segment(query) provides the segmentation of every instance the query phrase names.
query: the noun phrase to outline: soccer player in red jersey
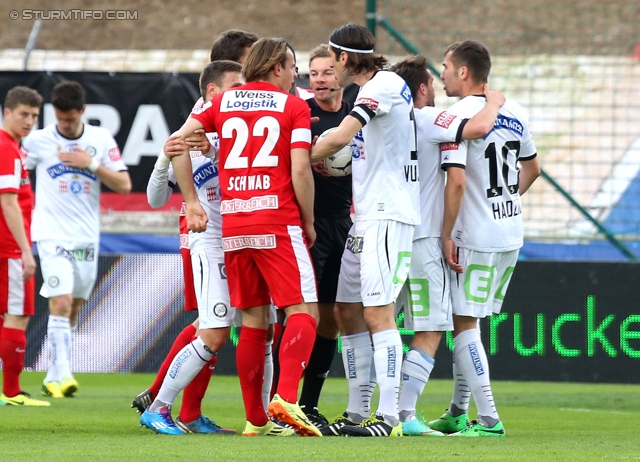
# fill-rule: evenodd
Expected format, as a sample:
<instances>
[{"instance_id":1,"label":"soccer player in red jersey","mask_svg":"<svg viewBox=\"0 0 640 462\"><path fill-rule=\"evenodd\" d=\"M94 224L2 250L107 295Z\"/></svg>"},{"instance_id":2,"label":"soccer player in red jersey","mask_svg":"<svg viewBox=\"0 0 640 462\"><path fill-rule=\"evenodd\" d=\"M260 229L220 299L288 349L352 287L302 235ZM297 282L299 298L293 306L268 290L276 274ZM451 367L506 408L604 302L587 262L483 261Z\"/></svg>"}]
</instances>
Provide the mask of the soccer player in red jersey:
<instances>
[{"instance_id":1,"label":"soccer player in red jersey","mask_svg":"<svg viewBox=\"0 0 640 462\"><path fill-rule=\"evenodd\" d=\"M281 374L277 392L269 406L269 415L292 426L298 434L321 436L317 428L311 424L297 404L298 386L312 350L316 327L317 299L315 279L308 249L316 239L313 224L313 183L309 157L311 140L309 108L304 101L287 93L295 78L294 57L283 39L260 39L252 48L243 68L246 85L222 93L198 110L165 145L165 150L187 151L183 139L197 129L204 128L206 132L218 132L220 139L220 172L223 243L231 304L242 311L242 327L237 353L237 363L247 420L245 436L288 435L287 429L267 419L262 400L261 393L270 299L287 313L288 323L281 344L280 358ZM178 182L185 197L187 224L192 231L203 231L208 219L196 195L188 156L182 155L172 158Z\"/></svg>"},{"instance_id":2,"label":"soccer player in red jersey","mask_svg":"<svg viewBox=\"0 0 640 462\"><path fill-rule=\"evenodd\" d=\"M25 162L25 154L21 151L19 143L22 138L28 135L38 119L42 98L36 91L26 87L18 86L8 91L4 105L4 119L0 133L0 203L2 212L0 216L0 290L0 357L3 363L3 384L0 405L31 406L50 406L50 402L32 399L29 394L20 389L19 376L23 368L26 349L26 337L25 333L30 316L34 315L35 301L35 284L34 277L36 265L31 248L30 234L31 214L33 206L31 186Z\"/></svg>"}]
</instances>

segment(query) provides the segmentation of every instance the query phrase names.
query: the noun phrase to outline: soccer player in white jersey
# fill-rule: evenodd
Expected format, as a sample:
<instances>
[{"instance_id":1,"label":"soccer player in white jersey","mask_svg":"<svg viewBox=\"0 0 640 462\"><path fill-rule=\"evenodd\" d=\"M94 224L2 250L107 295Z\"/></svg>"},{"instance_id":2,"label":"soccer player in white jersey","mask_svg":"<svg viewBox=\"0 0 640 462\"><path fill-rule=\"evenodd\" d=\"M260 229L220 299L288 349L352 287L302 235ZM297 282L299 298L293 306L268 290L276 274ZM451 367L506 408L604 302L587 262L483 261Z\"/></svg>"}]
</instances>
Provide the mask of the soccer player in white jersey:
<instances>
[{"instance_id":1,"label":"soccer player in white jersey","mask_svg":"<svg viewBox=\"0 0 640 462\"><path fill-rule=\"evenodd\" d=\"M204 156L200 151L190 151L194 181L200 202L210 218L204 233L190 233L189 241L199 315L196 337L175 355L156 398L140 419L141 424L159 433L166 434L198 433L219 434L230 434L236 431L222 428L201 414L192 419L177 418L175 423L171 416L170 409L178 393L187 386L214 357L226 342L236 309L229 305L229 295L222 254L220 203L216 143L213 139L212 150ZM200 75L200 89L205 103L218 93L243 84L241 64L231 61L216 61L209 64ZM160 207L166 203L173 191L171 185L177 183L169 158L162 153L159 157L149 182L147 192L150 205Z\"/></svg>"},{"instance_id":2,"label":"soccer player in white jersey","mask_svg":"<svg viewBox=\"0 0 640 462\"><path fill-rule=\"evenodd\" d=\"M352 170L355 222L349 233L342 259L337 294L337 317L343 341L343 359L350 389L347 413L331 425L341 433L354 436L403 436L397 405L402 357L402 342L395 322L394 303L407 277L411 259L411 248L414 226L420 224L418 166L412 95L407 83L396 74L382 69L387 63L386 58L374 52L375 39L364 26L349 24L334 30L329 39L330 51L339 85L358 84L361 88L352 111L335 130L312 148L312 162L328 157L356 137L360 153L353 158ZM361 378L365 378L368 385L372 360L375 366L375 377L381 392L376 414L369 419L369 392L360 389ZM371 348L370 335L373 341L373 354Z\"/></svg>"},{"instance_id":3,"label":"soccer player in white jersey","mask_svg":"<svg viewBox=\"0 0 640 462\"><path fill-rule=\"evenodd\" d=\"M516 103L508 99L500 109L492 131L481 139L441 144L441 166L447 173L442 241L445 258L450 268L454 326L454 393L449 409L438 419L429 423L432 428L459 436L504 437L505 430L496 410L490 384L488 360L480 337L478 320L499 312L524 239L520 195L525 193L540 173L536 151L524 110ZM470 117L480 111L486 102L482 92L491 68L490 52L480 43L473 40L452 44L446 51L441 75L447 95L462 97L447 111L460 117ZM469 420L467 414L470 393L474 397L479 419L467 426Z\"/></svg>"},{"instance_id":4,"label":"soccer player in white jersey","mask_svg":"<svg viewBox=\"0 0 640 462\"><path fill-rule=\"evenodd\" d=\"M396 63L390 68L408 83L414 99L420 181L421 224L416 226L413 239L412 257L408 280L402 292L408 296L405 308L405 327L416 332L402 366L402 386L399 403L399 414L405 436L444 436L441 432L430 429L421 419L416 417L416 405L435 363L435 355L443 333L454 329L451 310L449 276L440 241L443 218L445 173L440 167L440 142L458 142L462 139L476 139L485 135L493 128L499 108L506 100L501 93L484 88L487 103L483 110L469 120L435 108L434 104L435 92L433 86L433 78L427 69L427 62L424 56L418 55Z\"/></svg>"},{"instance_id":5,"label":"soccer player in white jersey","mask_svg":"<svg viewBox=\"0 0 640 462\"><path fill-rule=\"evenodd\" d=\"M78 385L70 369L70 351L77 324L78 311L89 296L96 281L99 243L99 199L101 182L119 194L128 194L131 189L131 181L117 144L107 129L82 123L82 117L85 107L85 91L78 82L66 81L58 84L52 89L51 98L57 122L34 132L23 143L28 152L27 169L36 169L36 205L33 213L32 240L36 242L44 281L39 294L49 299L49 316L47 334L52 350L51 363L42 387L42 394L56 398L69 397L77 391Z\"/></svg>"}]
</instances>

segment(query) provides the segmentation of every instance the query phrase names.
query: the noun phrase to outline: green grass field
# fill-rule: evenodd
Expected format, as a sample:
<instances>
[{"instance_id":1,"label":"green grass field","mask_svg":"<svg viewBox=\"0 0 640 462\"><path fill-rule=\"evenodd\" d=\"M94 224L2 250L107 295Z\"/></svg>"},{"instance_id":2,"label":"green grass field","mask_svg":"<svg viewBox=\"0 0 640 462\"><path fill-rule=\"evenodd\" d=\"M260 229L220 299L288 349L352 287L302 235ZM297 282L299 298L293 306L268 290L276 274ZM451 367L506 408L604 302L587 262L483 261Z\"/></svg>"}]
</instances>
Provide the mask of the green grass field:
<instances>
[{"instance_id":1,"label":"green grass field","mask_svg":"<svg viewBox=\"0 0 640 462\"><path fill-rule=\"evenodd\" d=\"M32 408L0 407L0 461L108 461L112 460L159 461L171 460L258 461L362 461L375 459L380 461L443 460L498 460L573 461L596 460L640 460L640 386L551 383L494 382L493 387L497 405L508 435L505 439L428 438L407 437L390 439L375 438L242 438L238 436L187 435L176 437L161 436L139 427L138 416L129 406L134 396L150 384L153 376L146 374L77 374L80 390L76 398L53 400L51 408ZM204 403L205 414L221 424L241 431L244 425L244 416L237 377L214 376ZM432 380L417 407L428 420L439 416L447 406L450 398L451 381ZM343 411L347 397L346 381L339 379L328 379L320 404L321 410L330 417ZM43 377L42 373L23 373L22 387L35 396Z\"/></svg>"}]
</instances>

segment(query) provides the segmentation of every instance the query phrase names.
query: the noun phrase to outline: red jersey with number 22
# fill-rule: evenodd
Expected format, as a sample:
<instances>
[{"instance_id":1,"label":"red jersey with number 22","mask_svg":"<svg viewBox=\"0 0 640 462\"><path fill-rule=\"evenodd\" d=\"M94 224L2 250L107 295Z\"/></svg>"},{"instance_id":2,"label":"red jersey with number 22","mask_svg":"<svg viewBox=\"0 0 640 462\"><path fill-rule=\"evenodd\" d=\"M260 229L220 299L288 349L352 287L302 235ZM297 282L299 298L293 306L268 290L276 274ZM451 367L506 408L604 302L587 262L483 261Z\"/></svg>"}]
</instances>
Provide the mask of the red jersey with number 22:
<instances>
[{"instance_id":1,"label":"red jersey with number 22","mask_svg":"<svg viewBox=\"0 0 640 462\"><path fill-rule=\"evenodd\" d=\"M252 82L217 95L201 109L193 112L190 116L202 123L206 132L217 132L220 138L219 169L221 192L221 213L223 220L223 231L230 228L270 224L301 225L301 220L291 178L291 148L311 149L310 111L304 100L284 92L268 82Z\"/></svg>"}]
</instances>

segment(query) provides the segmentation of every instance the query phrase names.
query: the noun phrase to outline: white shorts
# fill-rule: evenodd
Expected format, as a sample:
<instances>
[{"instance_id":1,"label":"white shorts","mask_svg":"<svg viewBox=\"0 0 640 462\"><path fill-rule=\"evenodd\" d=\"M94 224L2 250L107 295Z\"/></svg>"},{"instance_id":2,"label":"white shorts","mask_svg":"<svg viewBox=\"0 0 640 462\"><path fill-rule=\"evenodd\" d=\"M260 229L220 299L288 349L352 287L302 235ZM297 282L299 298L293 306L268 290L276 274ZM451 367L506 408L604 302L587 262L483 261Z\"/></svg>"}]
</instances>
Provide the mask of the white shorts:
<instances>
[{"instance_id":1,"label":"white shorts","mask_svg":"<svg viewBox=\"0 0 640 462\"><path fill-rule=\"evenodd\" d=\"M396 305L397 314L401 309L400 305L404 305L404 328L418 332L433 331L446 331L453 330L449 269L444 259L440 239L431 237L419 239L413 242L412 256L409 277L401 292Z\"/></svg>"},{"instance_id":2,"label":"white shorts","mask_svg":"<svg viewBox=\"0 0 640 462\"><path fill-rule=\"evenodd\" d=\"M74 299L88 299L95 284L97 276L98 248L98 243L76 243L65 241L41 240L37 244L43 278L43 284L39 294L46 298L62 295L72 294Z\"/></svg>"},{"instance_id":3,"label":"white shorts","mask_svg":"<svg viewBox=\"0 0 640 462\"><path fill-rule=\"evenodd\" d=\"M191 252L191 260L194 278L194 285L198 307L199 329L224 328L232 325L236 309L230 306L229 292L222 248L218 247L207 247Z\"/></svg>"},{"instance_id":4,"label":"white shorts","mask_svg":"<svg viewBox=\"0 0 640 462\"><path fill-rule=\"evenodd\" d=\"M517 261L519 250L494 253L479 252L458 247L458 260L463 268L463 274L457 274L451 270L451 288L453 311L455 315L483 318L491 315L500 313L503 301Z\"/></svg>"},{"instance_id":5,"label":"white shorts","mask_svg":"<svg viewBox=\"0 0 640 462\"><path fill-rule=\"evenodd\" d=\"M342 258L336 298L337 302L352 303L362 302L365 307L383 306L395 301L408 276L411 259L412 241L414 226L391 220L369 220L354 223L349 232Z\"/></svg>"}]
</instances>

